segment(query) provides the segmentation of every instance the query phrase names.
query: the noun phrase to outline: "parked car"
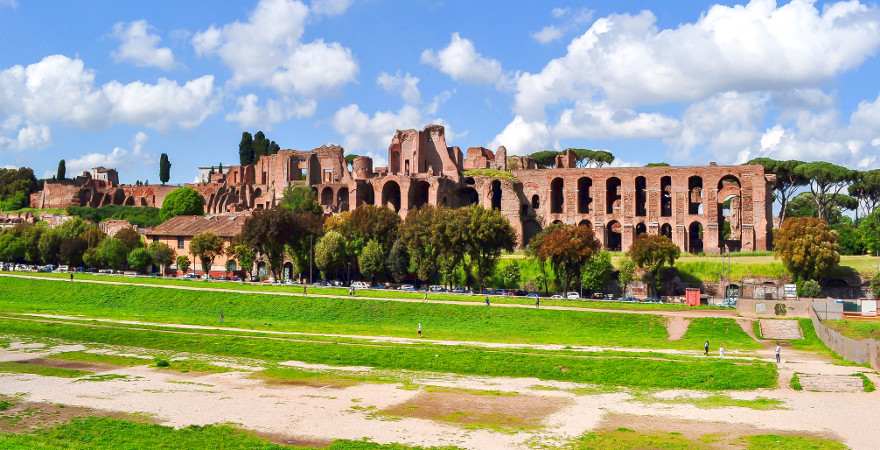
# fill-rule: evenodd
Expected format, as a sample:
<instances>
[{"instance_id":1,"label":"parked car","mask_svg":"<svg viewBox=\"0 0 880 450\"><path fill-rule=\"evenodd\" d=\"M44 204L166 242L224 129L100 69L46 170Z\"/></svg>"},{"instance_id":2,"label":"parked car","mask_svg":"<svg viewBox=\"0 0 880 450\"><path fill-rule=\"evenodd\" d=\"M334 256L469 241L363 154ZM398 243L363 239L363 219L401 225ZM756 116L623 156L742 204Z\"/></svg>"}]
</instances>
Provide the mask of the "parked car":
<instances>
[{"instance_id":1,"label":"parked car","mask_svg":"<svg viewBox=\"0 0 880 450\"><path fill-rule=\"evenodd\" d=\"M351 287L358 289L366 289L371 287L369 283L362 281L355 281L351 283Z\"/></svg>"},{"instance_id":2,"label":"parked car","mask_svg":"<svg viewBox=\"0 0 880 450\"><path fill-rule=\"evenodd\" d=\"M400 286L399 290L406 291L414 291L416 290L414 286L410 284L405 284Z\"/></svg>"},{"instance_id":3,"label":"parked car","mask_svg":"<svg viewBox=\"0 0 880 450\"><path fill-rule=\"evenodd\" d=\"M460 294L469 293L469 290L463 287L456 287L452 289L451 292L454 293Z\"/></svg>"},{"instance_id":4,"label":"parked car","mask_svg":"<svg viewBox=\"0 0 880 450\"><path fill-rule=\"evenodd\" d=\"M566 298L570 300L575 300L580 299L580 296L578 292L577 292L571 291L573 292L569 292L566 294Z\"/></svg>"},{"instance_id":5,"label":"parked car","mask_svg":"<svg viewBox=\"0 0 880 450\"><path fill-rule=\"evenodd\" d=\"M431 285L428 289L432 292L445 292L446 290L443 286L439 285Z\"/></svg>"},{"instance_id":6,"label":"parked car","mask_svg":"<svg viewBox=\"0 0 880 450\"><path fill-rule=\"evenodd\" d=\"M551 296L551 299L563 299L563 296L559 294L555 294Z\"/></svg>"},{"instance_id":7,"label":"parked car","mask_svg":"<svg viewBox=\"0 0 880 450\"><path fill-rule=\"evenodd\" d=\"M536 293L528 293L526 297L534 300L539 299L539 295Z\"/></svg>"}]
</instances>

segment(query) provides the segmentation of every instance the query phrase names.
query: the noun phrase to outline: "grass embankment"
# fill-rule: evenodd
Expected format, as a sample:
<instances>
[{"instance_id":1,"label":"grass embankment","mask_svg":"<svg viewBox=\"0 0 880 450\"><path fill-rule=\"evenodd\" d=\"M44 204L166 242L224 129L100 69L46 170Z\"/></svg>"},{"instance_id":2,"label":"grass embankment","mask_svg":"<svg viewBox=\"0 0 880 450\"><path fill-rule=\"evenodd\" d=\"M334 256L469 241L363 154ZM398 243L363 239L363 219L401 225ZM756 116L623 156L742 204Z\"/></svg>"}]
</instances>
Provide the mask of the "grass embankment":
<instances>
[{"instance_id":1,"label":"grass embankment","mask_svg":"<svg viewBox=\"0 0 880 450\"><path fill-rule=\"evenodd\" d=\"M269 284L195 280L169 278L78 273L74 275L77 280L117 282L149 286L169 286L192 287L203 289L244 291L262 293L284 293L301 294L303 290L302 286L274 285ZM587 300L556 300L548 298L541 298L541 306L559 306L592 309L634 310L657 311L674 311L700 309L719 310L724 308L713 306L688 307L682 304L665 304ZM424 300L424 291L415 292L411 291L360 289L355 292L354 298L378 298ZM428 300L471 302L483 303L485 296L473 294L461 294L429 292ZM335 296L349 298L348 288L336 287L316 287L308 286L308 294ZM491 302L499 304L517 304L534 306L534 300L523 297L511 297L491 296ZM58 279L68 279L69 273L0 272L2 274Z\"/></svg>"},{"instance_id":2,"label":"grass embankment","mask_svg":"<svg viewBox=\"0 0 880 450\"><path fill-rule=\"evenodd\" d=\"M341 340L332 341L248 335L239 333L169 330L156 327L113 326L55 321L12 320L0 319L0 330L9 335L37 339L59 339L66 342L82 342L263 360L272 363L290 360L345 366L369 366L379 369L442 372L473 375L529 377L604 385L655 388L693 388L710 390L731 389L750 389L775 386L777 375L775 367L765 362L676 357L665 359L662 355L649 358L638 355L630 356L618 351L607 356L601 353L583 354L561 351L483 349L461 346L380 344Z\"/></svg>"},{"instance_id":3,"label":"grass embankment","mask_svg":"<svg viewBox=\"0 0 880 450\"><path fill-rule=\"evenodd\" d=\"M709 450L719 448L716 444L724 444L722 448L739 448L750 450L846 450L846 446L834 440L810 436L762 434L737 437L718 433L705 434L693 439L680 432L639 432L626 428L619 428L615 430L600 431L587 433L565 448L571 450L602 449L629 450L645 449L670 450Z\"/></svg>"},{"instance_id":4,"label":"grass embankment","mask_svg":"<svg viewBox=\"0 0 880 450\"><path fill-rule=\"evenodd\" d=\"M170 427L111 418L93 417L75 419L59 426L24 434L0 433L0 448L8 450L55 449L75 450L96 449L137 450L148 448L159 449L204 448L231 450L272 449L298 450L315 447L302 447L275 444L252 433L226 425L193 426L177 429ZM324 448L332 450L401 450L422 448L394 444L384 445L363 441L337 441ZM450 450L454 447L443 447Z\"/></svg>"},{"instance_id":5,"label":"grass embankment","mask_svg":"<svg viewBox=\"0 0 880 450\"><path fill-rule=\"evenodd\" d=\"M91 374L91 372L79 370L55 367L51 367L43 365L24 362L0 362L0 373L15 373L30 374L54 377L77 378Z\"/></svg>"},{"instance_id":6,"label":"grass embankment","mask_svg":"<svg viewBox=\"0 0 880 450\"><path fill-rule=\"evenodd\" d=\"M854 320L845 320L830 320L823 323L848 337L855 339L880 339L880 321Z\"/></svg>"},{"instance_id":7,"label":"grass embankment","mask_svg":"<svg viewBox=\"0 0 880 450\"><path fill-rule=\"evenodd\" d=\"M700 348L704 339L730 349L749 350L760 347L730 319L694 319L683 339L669 342L664 318L659 316L573 311L562 311L374 301L360 301L349 299L312 298L165 289L135 286L121 286L20 279L0 277L0 312L65 314L118 319L233 327L251 329L382 336L415 337L418 323L422 324L425 337L433 339L466 340L513 343L587 345L650 348Z\"/></svg>"}]
</instances>

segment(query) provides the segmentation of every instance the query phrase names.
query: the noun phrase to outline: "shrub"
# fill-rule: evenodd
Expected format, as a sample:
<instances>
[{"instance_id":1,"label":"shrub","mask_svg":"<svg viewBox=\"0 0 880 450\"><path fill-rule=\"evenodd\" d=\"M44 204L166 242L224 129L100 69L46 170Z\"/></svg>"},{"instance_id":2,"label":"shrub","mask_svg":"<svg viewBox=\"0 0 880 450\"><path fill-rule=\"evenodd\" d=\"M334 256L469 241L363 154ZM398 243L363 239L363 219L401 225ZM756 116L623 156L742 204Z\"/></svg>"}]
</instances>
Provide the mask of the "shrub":
<instances>
[{"instance_id":1,"label":"shrub","mask_svg":"<svg viewBox=\"0 0 880 450\"><path fill-rule=\"evenodd\" d=\"M204 212L204 199L201 194L189 187L182 187L170 192L164 199L160 213L161 220L165 221L173 217L181 215L202 215Z\"/></svg>"},{"instance_id":2,"label":"shrub","mask_svg":"<svg viewBox=\"0 0 880 450\"><path fill-rule=\"evenodd\" d=\"M801 391L804 389L803 388L799 380L799 377L797 373L794 373L790 381L790 386L793 390L797 391Z\"/></svg>"},{"instance_id":3,"label":"shrub","mask_svg":"<svg viewBox=\"0 0 880 450\"><path fill-rule=\"evenodd\" d=\"M170 363L168 360L161 358L157 358L156 357L155 362L156 367L165 368L166 368L170 367Z\"/></svg>"},{"instance_id":4,"label":"shrub","mask_svg":"<svg viewBox=\"0 0 880 450\"><path fill-rule=\"evenodd\" d=\"M802 297L811 298L818 298L821 294L821 286L817 281L813 280L805 280L797 283L798 296Z\"/></svg>"},{"instance_id":5,"label":"shrub","mask_svg":"<svg viewBox=\"0 0 880 450\"><path fill-rule=\"evenodd\" d=\"M786 219L774 237L776 255L781 258L786 268L793 276L795 280L802 280L817 279L829 270L837 266L840 258L838 251L837 236L828 226L825 221L815 218L799 217Z\"/></svg>"},{"instance_id":6,"label":"shrub","mask_svg":"<svg viewBox=\"0 0 880 450\"><path fill-rule=\"evenodd\" d=\"M872 293L873 293L874 297L880 299L880 273L877 273L872 279L870 284Z\"/></svg>"},{"instance_id":7,"label":"shrub","mask_svg":"<svg viewBox=\"0 0 880 450\"><path fill-rule=\"evenodd\" d=\"M132 250L128 255L127 260L129 267L139 272L145 272L152 264L152 257L147 249L142 247Z\"/></svg>"}]
</instances>

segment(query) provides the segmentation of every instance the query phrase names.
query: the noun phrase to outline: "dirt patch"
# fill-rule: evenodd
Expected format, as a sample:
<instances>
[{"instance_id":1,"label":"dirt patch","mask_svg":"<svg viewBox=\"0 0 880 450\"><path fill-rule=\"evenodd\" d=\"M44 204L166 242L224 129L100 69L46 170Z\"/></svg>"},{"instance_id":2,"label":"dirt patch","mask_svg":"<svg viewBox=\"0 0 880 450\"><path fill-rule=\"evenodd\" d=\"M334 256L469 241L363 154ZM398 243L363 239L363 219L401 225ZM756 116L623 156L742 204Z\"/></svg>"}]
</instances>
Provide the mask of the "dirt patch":
<instances>
[{"instance_id":1,"label":"dirt patch","mask_svg":"<svg viewBox=\"0 0 880 450\"><path fill-rule=\"evenodd\" d=\"M252 434L269 441L280 445L293 446L297 448L314 448L319 449L328 447L334 442L331 440L326 440L303 437L287 436L275 433L251 432Z\"/></svg>"},{"instance_id":2,"label":"dirt patch","mask_svg":"<svg viewBox=\"0 0 880 450\"><path fill-rule=\"evenodd\" d=\"M144 417L123 413L118 413L83 407L61 405L42 402L31 402L5 397L11 404L10 408L0 411L0 432L9 433L25 433L62 424L79 417L93 417L97 416L118 418L128 420L144 421Z\"/></svg>"},{"instance_id":3,"label":"dirt patch","mask_svg":"<svg viewBox=\"0 0 880 450\"><path fill-rule=\"evenodd\" d=\"M486 395L463 392L439 392L423 391L408 401L379 411L382 414L387 416L420 418L456 424L476 428L487 428L502 431L512 431L542 428L544 419L571 404L571 400L563 398L553 398L529 395Z\"/></svg>"},{"instance_id":4,"label":"dirt patch","mask_svg":"<svg viewBox=\"0 0 880 450\"><path fill-rule=\"evenodd\" d=\"M742 449L742 438L747 436L768 434L809 436L837 440L841 440L838 436L828 433L800 433L788 431L760 428L751 425L736 423L708 422L686 420L663 417L619 414L609 414L604 417L597 430L615 430L623 428L643 433L677 433L691 440L702 442L712 442L712 448L725 449Z\"/></svg>"},{"instance_id":5,"label":"dirt patch","mask_svg":"<svg viewBox=\"0 0 880 450\"><path fill-rule=\"evenodd\" d=\"M668 340L673 341L680 340L686 332L691 321L681 316L672 316L667 318L667 326Z\"/></svg>"},{"instance_id":6,"label":"dirt patch","mask_svg":"<svg viewBox=\"0 0 880 450\"><path fill-rule=\"evenodd\" d=\"M744 332L756 341L760 342L761 340L755 335L753 325L753 321L748 319L736 319L737 323Z\"/></svg>"},{"instance_id":7,"label":"dirt patch","mask_svg":"<svg viewBox=\"0 0 880 450\"><path fill-rule=\"evenodd\" d=\"M32 359L16 361L18 363L37 365L47 367L85 371L96 372L100 372L118 369L121 367L113 365L102 363L61 360L42 358L36 358Z\"/></svg>"}]
</instances>

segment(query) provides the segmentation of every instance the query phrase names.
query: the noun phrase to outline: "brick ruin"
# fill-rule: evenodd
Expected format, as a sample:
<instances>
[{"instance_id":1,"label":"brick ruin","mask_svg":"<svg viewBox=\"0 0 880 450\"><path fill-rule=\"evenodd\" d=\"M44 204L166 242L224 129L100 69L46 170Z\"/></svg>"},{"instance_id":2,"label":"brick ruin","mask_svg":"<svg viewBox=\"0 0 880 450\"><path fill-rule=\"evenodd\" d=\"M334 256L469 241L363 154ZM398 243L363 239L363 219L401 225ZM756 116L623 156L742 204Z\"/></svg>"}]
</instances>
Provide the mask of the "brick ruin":
<instances>
[{"instance_id":1,"label":"brick ruin","mask_svg":"<svg viewBox=\"0 0 880 450\"><path fill-rule=\"evenodd\" d=\"M166 195L177 187L169 185L126 185L118 183L118 174L116 170L101 167L97 167L71 179L59 180L46 180L41 191L31 194L30 201L30 206L34 208L66 208L72 206L80 206L99 207L111 205L121 205L145 207L161 207Z\"/></svg>"},{"instance_id":2,"label":"brick ruin","mask_svg":"<svg viewBox=\"0 0 880 450\"><path fill-rule=\"evenodd\" d=\"M552 223L580 224L591 226L605 249L626 251L638 234L665 234L685 252L720 253L722 246L738 251L765 250L771 247L773 177L757 165L678 167L628 167L578 168L576 155L570 151L557 156L554 168L538 168L534 161L525 156L508 156L504 146L494 151L481 147L470 147L463 153L459 147L447 145L444 127L432 124L421 130L397 130L388 148L387 167L374 167L372 158L359 156L346 163L343 147L328 145L308 151L286 150L260 158L253 164L212 170L204 182L190 185L206 198L206 212L214 214L275 207L280 201L286 187L293 185L311 186L328 215L367 204L388 206L405 218L408 212L425 205L459 207L475 204L500 210L510 221L522 246L542 228ZM137 206L161 206L161 200L174 186L110 186L92 178L81 186L46 182L47 189L35 195L37 207L50 207L67 202L93 206L105 204L131 204Z\"/></svg>"}]
</instances>

